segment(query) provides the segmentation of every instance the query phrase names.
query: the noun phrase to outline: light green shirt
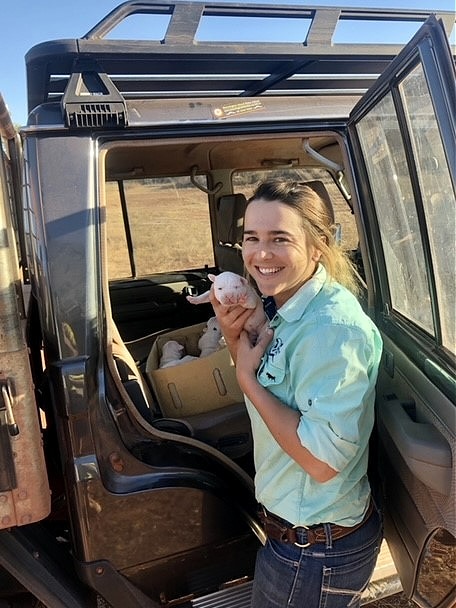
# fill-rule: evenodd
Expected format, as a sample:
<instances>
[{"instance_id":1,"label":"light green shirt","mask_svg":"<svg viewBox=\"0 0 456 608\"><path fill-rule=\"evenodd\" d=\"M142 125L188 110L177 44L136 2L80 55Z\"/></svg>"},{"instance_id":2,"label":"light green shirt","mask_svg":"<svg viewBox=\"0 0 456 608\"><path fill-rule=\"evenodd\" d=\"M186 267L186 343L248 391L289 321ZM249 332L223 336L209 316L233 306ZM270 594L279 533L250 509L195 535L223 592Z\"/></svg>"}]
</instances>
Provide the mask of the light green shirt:
<instances>
[{"instance_id":1,"label":"light green shirt","mask_svg":"<svg viewBox=\"0 0 456 608\"><path fill-rule=\"evenodd\" d=\"M325 484L316 481L282 450L269 431L253 405L246 399L253 430L256 474L255 483L257 500L269 510L296 525L311 525L327 522L350 526L360 522L367 508L370 490L366 473L368 460L368 444L374 421L374 390L382 348L381 338L377 329L353 295L338 283L327 279L326 271L321 264L314 276L279 309L270 324L274 331L274 336L257 373L259 382L285 404L301 413L297 433L302 444L317 458L325 462L339 473Z\"/></svg>"}]
</instances>

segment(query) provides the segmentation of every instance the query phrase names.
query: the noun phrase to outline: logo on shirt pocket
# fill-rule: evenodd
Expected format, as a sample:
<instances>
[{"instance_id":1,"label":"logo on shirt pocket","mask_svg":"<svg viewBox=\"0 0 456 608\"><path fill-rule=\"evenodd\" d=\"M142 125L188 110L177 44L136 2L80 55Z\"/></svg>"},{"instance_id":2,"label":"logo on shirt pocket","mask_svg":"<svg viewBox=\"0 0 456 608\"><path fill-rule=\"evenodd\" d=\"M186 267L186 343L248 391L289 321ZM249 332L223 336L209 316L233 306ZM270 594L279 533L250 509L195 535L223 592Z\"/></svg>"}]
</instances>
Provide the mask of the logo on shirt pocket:
<instances>
[{"instance_id":1,"label":"logo on shirt pocket","mask_svg":"<svg viewBox=\"0 0 456 608\"><path fill-rule=\"evenodd\" d=\"M285 375L285 369L273 364L268 357L260 368L258 374L258 379L264 387L281 384L283 382Z\"/></svg>"},{"instance_id":2,"label":"logo on shirt pocket","mask_svg":"<svg viewBox=\"0 0 456 608\"><path fill-rule=\"evenodd\" d=\"M265 387L281 384L284 380L286 363L285 359L284 344L282 338L276 338L270 349L265 354L257 375L259 382Z\"/></svg>"},{"instance_id":3,"label":"logo on shirt pocket","mask_svg":"<svg viewBox=\"0 0 456 608\"><path fill-rule=\"evenodd\" d=\"M273 385L277 385L282 383L284 379L285 375L285 370L281 369L267 363L258 373L258 379L262 386L267 387Z\"/></svg>"},{"instance_id":4,"label":"logo on shirt pocket","mask_svg":"<svg viewBox=\"0 0 456 608\"><path fill-rule=\"evenodd\" d=\"M272 363L273 362L275 358L279 355L284 345L283 340L280 338L276 338L273 344L269 350L267 354L267 359L269 360L270 359Z\"/></svg>"}]
</instances>

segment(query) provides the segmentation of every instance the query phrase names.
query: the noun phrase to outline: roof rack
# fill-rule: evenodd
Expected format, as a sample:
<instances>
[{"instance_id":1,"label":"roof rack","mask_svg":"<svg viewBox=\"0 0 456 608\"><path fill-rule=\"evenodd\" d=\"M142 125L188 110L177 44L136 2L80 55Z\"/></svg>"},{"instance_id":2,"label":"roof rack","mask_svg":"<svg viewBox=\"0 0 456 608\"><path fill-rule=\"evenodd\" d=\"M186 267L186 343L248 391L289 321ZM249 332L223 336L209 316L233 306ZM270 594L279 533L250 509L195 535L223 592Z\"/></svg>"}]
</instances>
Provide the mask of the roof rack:
<instances>
[{"instance_id":1,"label":"roof rack","mask_svg":"<svg viewBox=\"0 0 456 608\"><path fill-rule=\"evenodd\" d=\"M102 113L111 111L109 103L119 104L126 99L231 96L338 94L363 94L400 50L403 45L389 44L333 44L333 38L338 23L345 20L358 21L362 28L365 21L423 22L432 14L442 21L448 36L454 27L455 12L443 11L309 7L286 5L237 4L218 2L155 0L130 0L118 6L85 35L78 39L57 40L36 45L26 55L28 106L29 112L39 105L49 101L62 101L66 93L65 104L99 105ZM300 19L307 25L302 42L226 42L198 40L197 33L202 19L216 17L275 18ZM136 14L168 15L169 23L163 40L112 40L105 37L129 16ZM118 124L126 124L120 106L109 120ZM67 122L70 126L74 117L67 107ZM87 107L88 114L95 108Z\"/></svg>"}]
</instances>

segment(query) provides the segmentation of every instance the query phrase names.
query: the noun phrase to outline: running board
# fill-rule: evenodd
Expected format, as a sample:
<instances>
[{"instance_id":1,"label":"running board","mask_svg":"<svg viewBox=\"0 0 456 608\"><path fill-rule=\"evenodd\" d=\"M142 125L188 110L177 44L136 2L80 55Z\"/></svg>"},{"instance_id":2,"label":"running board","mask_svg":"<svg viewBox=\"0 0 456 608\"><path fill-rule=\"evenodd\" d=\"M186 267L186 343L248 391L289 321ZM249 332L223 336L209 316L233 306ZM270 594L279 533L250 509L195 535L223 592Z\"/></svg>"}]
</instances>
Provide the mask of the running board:
<instances>
[{"instance_id":1,"label":"running board","mask_svg":"<svg viewBox=\"0 0 456 608\"><path fill-rule=\"evenodd\" d=\"M191 603L192 608L250 608L251 605L252 581L234 586L205 596L194 600Z\"/></svg>"},{"instance_id":2,"label":"running board","mask_svg":"<svg viewBox=\"0 0 456 608\"><path fill-rule=\"evenodd\" d=\"M251 605L252 581L245 583L216 592L194 600L190 603L192 608L250 608ZM361 605L365 606L377 600L383 599L402 591L402 587L400 583L397 575L391 575L383 579L372 581L364 592L361 599Z\"/></svg>"}]
</instances>

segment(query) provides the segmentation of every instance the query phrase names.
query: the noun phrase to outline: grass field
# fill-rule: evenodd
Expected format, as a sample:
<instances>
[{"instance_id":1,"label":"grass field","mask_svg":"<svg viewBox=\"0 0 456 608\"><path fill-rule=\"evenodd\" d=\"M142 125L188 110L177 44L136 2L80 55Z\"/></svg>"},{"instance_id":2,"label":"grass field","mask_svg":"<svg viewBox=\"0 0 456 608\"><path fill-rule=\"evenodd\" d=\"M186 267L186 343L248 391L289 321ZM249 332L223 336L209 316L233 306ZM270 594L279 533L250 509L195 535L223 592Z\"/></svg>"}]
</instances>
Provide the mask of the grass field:
<instances>
[{"instance_id":1,"label":"grass field","mask_svg":"<svg viewBox=\"0 0 456 608\"><path fill-rule=\"evenodd\" d=\"M210 266L214 264L207 196L195 188L184 188L160 187L136 181L126 187L126 196L128 207L128 215L132 239L137 276L145 276L149 274ZM107 193L107 229L109 272L110 279L131 276L124 225L119 196L116 190L116 184L108 184Z\"/></svg>"},{"instance_id":2,"label":"grass field","mask_svg":"<svg viewBox=\"0 0 456 608\"><path fill-rule=\"evenodd\" d=\"M133 180L125 183L125 194L128 210L128 220L130 228L137 276L146 276L152 274L215 266L207 195L188 183L187 178L175 178L172 183L157 183L153 180ZM106 188L107 208L107 235L109 274L110 279L132 276L121 206L117 183L108 183ZM354 216L335 186L335 191L331 192L337 221L341 226L344 246L351 250L357 248L358 240ZM245 193L248 197L253 189L245 187Z\"/></svg>"}]
</instances>

